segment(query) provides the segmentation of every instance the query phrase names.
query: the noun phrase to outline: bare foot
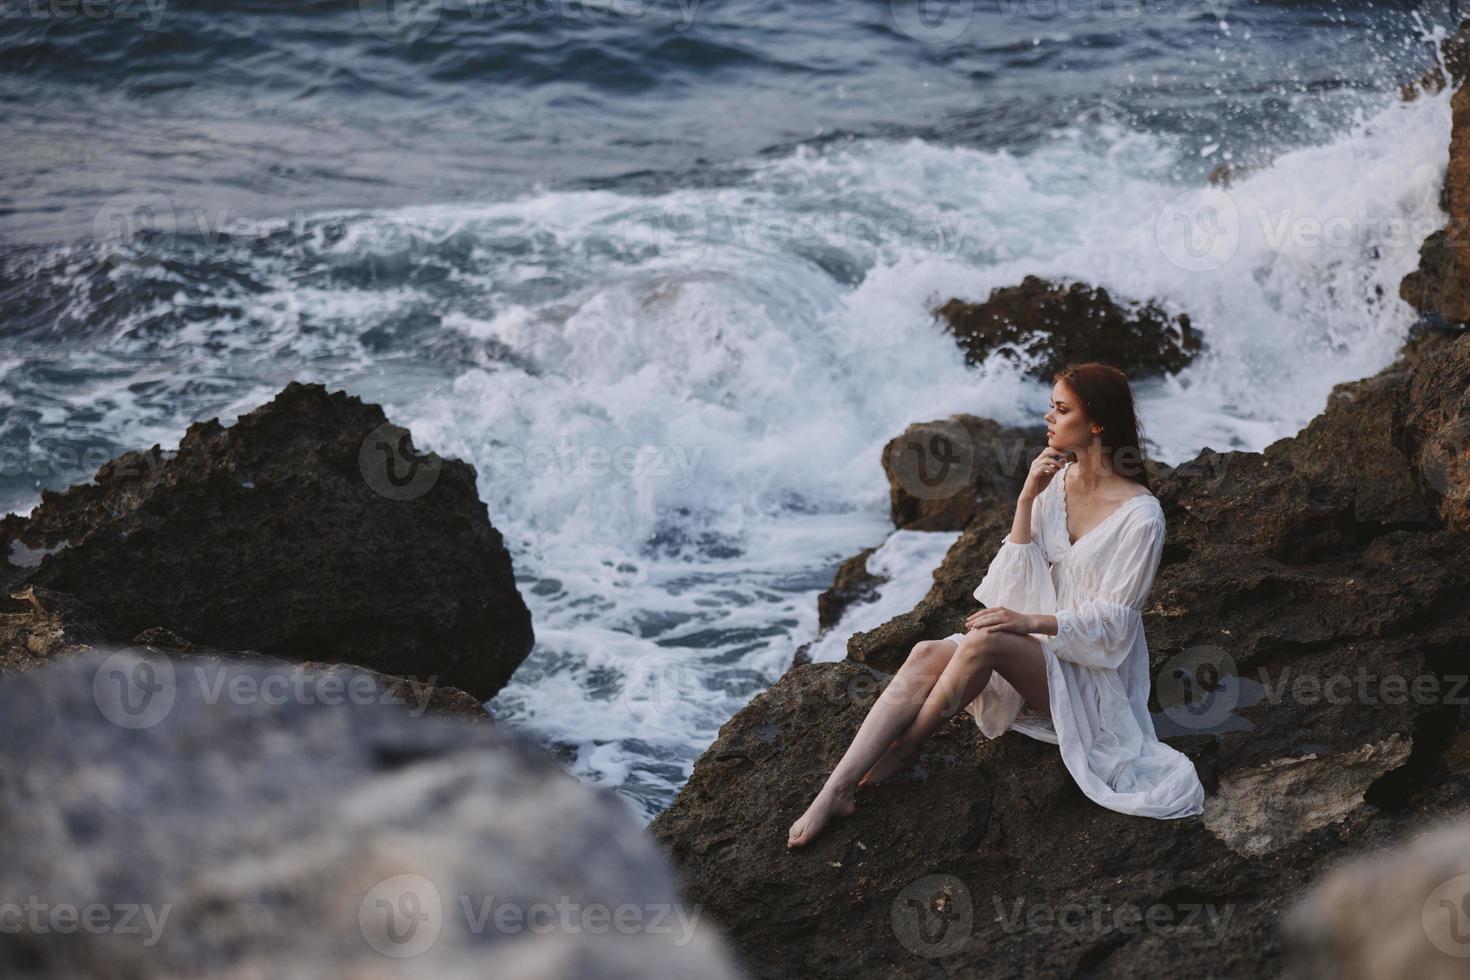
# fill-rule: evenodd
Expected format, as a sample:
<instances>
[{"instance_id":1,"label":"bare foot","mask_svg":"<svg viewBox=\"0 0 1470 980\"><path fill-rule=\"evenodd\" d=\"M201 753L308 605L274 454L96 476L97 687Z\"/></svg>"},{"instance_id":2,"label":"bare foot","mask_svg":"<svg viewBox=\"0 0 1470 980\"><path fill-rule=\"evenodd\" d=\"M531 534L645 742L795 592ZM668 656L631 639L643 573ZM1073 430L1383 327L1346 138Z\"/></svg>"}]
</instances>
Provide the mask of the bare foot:
<instances>
[{"instance_id":1,"label":"bare foot","mask_svg":"<svg viewBox=\"0 0 1470 980\"><path fill-rule=\"evenodd\" d=\"M857 785L864 787L876 785L895 774L908 770L917 760L919 747L905 743L902 739L894 741L886 752L862 778Z\"/></svg>"},{"instance_id":2,"label":"bare foot","mask_svg":"<svg viewBox=\"0 0 1470 980\"><path fill-rule=\"evenodd\" d=\"M824 786L803 815L789 829L788 848L797 848L805 845L821 831L831 817L851 815L855 810L855 800L851 790L831 790Z\"/></svg>"}]
</instances>

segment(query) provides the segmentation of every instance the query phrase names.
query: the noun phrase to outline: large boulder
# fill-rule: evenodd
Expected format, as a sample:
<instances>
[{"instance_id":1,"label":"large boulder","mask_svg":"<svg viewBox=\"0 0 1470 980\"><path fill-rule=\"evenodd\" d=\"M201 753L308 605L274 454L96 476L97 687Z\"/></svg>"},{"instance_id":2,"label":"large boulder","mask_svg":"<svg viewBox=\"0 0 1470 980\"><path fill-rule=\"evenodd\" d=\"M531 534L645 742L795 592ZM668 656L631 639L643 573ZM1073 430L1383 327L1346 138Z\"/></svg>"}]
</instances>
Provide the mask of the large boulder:
<instances>
[{"instance_id":1,"label":"large boulder","mask_svg":"<svg viewBox=\"0 0 1470 980\"><path fill-rule=\"evenodd\" d=\"M1019 286L995 288L984 302L976 303L953 299L931 311L950 329L970 363L980 363L996 353L1025 366L1028 376L1050 384L1053 374L1070 363L1097 361L1109 362L1134 377L1176 373L1188 365L1202 348L1202 339L1185 314L1171 316L1155 303L1116 303L1105 289L1076 282L1053 282L1028 274Z\"/></svg>"},{"instance_id":2,"label":"large boulder","mask_svg":"<svg viewBox=\"0 0 1470 980\"><path fill-rule=\"evenodd\" d=\"M292 382L270 402L225 427L216 419L190 425L176 453L153 449L125 454L100 467L94 482L46 494L28 518L12 515L0 522L0 577L13 588L25 583L69 595L94 610L108 637L125 640L148 628L165 627L191 642L228 649L249 649L295 661L347 662L468 691L481 701L495 696L534 644L530 614L515 586L511 558L477 493L474 468L463 462L415 452L409 432L388 422L380 408L347 394Z\"/></svg>"},{"instance_id":3,"label":"large boulder","mask_svg":"<svg viewBox=\"0 0 1470 980\"><path fill-rule=\"evenodd\" d=\"M1001 500L1011 500L1020 492L1032 460L1046 444L1045 424L1021 428L1003 426L990 419L964 414L949 418L915 423L885 445L881 462L890 487L890 515L895 529L927 531L952 531L965 529L979 511Z\"/></svg>"},{"instance_id":4,"label":"large boulder","mask_svg":"<svg viewBox=\"0 0 1470 980\"><path fill-rule=\"evenodd\" d=\"M932 975L1277 976L1284 965L1279 919L1293 896L1344 854L1371 849L1470 805L1470 710L1470 603L1470 536L1443 525L1409 455L1396 449L1388 417L1399 411L1413 419L1414 372L1448 362L1443 350L1336 393L1323 413L1298 435L1261 453L1205 451L1185 465L1160 468L1153 481L1169 527L1161 570L1144 613L1151 657L1154 721L1161 737L1193 759L1207 791L1204 814L1176 821L1130 817L1099 807L1078 790L1053 746L1014 732L988 741L962 711L927 741L914 771L857 794L857 809L798 852L786 849L786 834L842 755L874 700L915 642L945 636L975 606L971 595L1010 523L1012 504L982 508L936 572L935 586L916 609L853 639L845 662L797 665L725 725L674 804L649 825L688 879L687 893L721 921L763 976ZM1463 393L1470 375L1444 380Z\"/></svg>"},{"instance_id":5,"label":"large boulder","mask_svg":"<svg viewBox=\"0 0 1470 980\"><path fill-rule=\"evenodd\" d=\"M536 977L732 979L739 975L712 920L682 900L670 865L645 837L629 808L612 791L583 786L541 748L510 731L420 717L380 697L320 699L327 686L310 688L307 697L271 697L270 669L230 664L207 669L124 650L64 658L39 670L0 676L0 893L6 915L0 974L14 980L181 977L525 978ZM348 689L377 694L370 674L339 677Z\"/></svg>"}]
</instances>

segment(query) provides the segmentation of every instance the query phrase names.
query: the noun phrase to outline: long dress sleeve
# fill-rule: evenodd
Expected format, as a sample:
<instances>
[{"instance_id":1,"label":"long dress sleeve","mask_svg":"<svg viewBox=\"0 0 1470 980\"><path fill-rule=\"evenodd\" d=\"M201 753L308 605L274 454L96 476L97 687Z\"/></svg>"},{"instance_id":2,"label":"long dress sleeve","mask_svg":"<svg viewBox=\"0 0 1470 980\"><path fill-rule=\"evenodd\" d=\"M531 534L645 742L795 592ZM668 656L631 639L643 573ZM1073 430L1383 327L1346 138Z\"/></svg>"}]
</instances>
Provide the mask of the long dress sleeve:
<instances>
[{"instance_id":1,"label":"long dress sleeve","mask_svg":"<svg viewBox=\"0 0 1470 980\"><path fill-rule=\"evenodd\" d=\"M1047 557L1043 497L1039 495L1033 500L1031 512L1031 540L1024 544L1014 543L1006 533L984 577L972 594L988 608L1003 606L1018 612L1037 614L1053 614L1057 605L1056 589ZM997 738L1012 727L1054 744L1057 738L1046 726L1019 719L1025 703L1023 696L997 671L978 696L964 707L974 717L981 732L989 738ZM1044 634L1031 634L1041 639Z\"/></svg>"},{"instance_id":2,"label":"long dress sleeve","mask_svg":"<svg viewBox=\"0 0 1470 980\"><path fill-rule=\"evenodd\" d=\"M1042 642L1059 658L1090 667L1117 669L1133 648L1135 639L1143 627L1141 609L1149 594L1160 564L1165 536L1165 524L1161 517L1150 516L1130 520L1120 532L1116 546L1106 562L1095 594L1071 608L1056 612L1057 634L1043 636Z\"/></svg>"},{"instance_id":3,"label":"long dress sleeve","mask_svg":"<svg viewBox=\"0 0 1470 980\"><path fill-rule=\"evenodd\" d=\"M1000 547L981 582L972 595L989 609L1002 606L1017 612L1035 614L1050 614L1056 609L1056 596L1044 545L1042 498L1038 494L1031 503L1031 540L1023 545L1011 541L1009 532L1002 538Z\"/></svg>"}]
</instances>

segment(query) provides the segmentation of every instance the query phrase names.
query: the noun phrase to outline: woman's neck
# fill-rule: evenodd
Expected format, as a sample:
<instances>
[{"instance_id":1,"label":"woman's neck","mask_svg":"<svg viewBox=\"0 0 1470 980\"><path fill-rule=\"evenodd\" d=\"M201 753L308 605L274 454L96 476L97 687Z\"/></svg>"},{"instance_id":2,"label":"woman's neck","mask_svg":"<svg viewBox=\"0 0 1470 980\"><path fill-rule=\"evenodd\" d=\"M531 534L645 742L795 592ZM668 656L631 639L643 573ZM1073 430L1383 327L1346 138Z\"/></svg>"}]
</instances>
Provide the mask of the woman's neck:
<instances>
[{"instance_id":1,"label":"woman's neck","mask_svg":"<svg viewBox=\"0 0 1470 980\"><path fill-rule=\"evenodd\" d=\"M1094 449L1078 450L1073 465L1075 483L1081 491L1089 493L1106 483L1111 481L1115 474L1111 467L1104 461L1102 454Z\"/></svg>"}]
</instances>

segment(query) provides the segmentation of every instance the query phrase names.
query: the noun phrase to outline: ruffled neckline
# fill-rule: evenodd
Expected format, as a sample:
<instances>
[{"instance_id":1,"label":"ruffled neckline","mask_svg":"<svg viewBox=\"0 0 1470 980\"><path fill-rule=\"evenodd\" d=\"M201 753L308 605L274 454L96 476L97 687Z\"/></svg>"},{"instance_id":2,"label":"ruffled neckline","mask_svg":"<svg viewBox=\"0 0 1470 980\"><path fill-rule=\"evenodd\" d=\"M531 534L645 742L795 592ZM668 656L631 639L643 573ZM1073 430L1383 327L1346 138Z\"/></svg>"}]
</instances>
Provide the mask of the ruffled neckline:
<instances>
[{"instance_id":1,"label":"ruffled neckline","mask_svg":"<svg viewBox=\"0 0 1470 980\"><path fill-rule=\"evenodd\" d=\"M1124 512L1135 502L1155 496L1147 491L1132 496L1117 506L1096 525L1080 536L1076 542L1071 541L1068 526L1069 520L1065 482L1066 470L1075 462L1069 460L1052 480L1057 485L1056 492L1060 503L1051 509L1057 516L1059 527L1059 539L1068 550L1073 550Z\"/></svg>"}]
</instances>

